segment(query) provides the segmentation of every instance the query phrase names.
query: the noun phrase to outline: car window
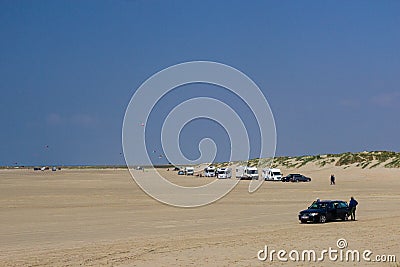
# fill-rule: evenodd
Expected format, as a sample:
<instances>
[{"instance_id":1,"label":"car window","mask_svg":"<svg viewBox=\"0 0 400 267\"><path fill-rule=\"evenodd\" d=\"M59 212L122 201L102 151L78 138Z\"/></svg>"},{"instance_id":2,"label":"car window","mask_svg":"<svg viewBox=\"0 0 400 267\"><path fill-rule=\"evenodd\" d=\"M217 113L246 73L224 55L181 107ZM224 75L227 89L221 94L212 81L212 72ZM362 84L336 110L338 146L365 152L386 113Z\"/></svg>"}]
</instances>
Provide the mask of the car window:
<instances>
[{"instance_id":1,"label":"car window","mask_svg":"<svg viewBox=\"0 0 400 267\"><path fill-rule=\"evenodd\" d=\"M328 203L320 202L315 202L308 208L311 209L318 209L325 208L327 204Z\"/></svg>"},{"instance_id":2,"label":"car window","mask_svg":"<svg viewBox=\"0 0 400 267\"><path fill-rule=\"evenodd\" d=\"M339 205L340 208L347 208L348 206L346 202L340 202Z\"/></svg>"}]
</instances>

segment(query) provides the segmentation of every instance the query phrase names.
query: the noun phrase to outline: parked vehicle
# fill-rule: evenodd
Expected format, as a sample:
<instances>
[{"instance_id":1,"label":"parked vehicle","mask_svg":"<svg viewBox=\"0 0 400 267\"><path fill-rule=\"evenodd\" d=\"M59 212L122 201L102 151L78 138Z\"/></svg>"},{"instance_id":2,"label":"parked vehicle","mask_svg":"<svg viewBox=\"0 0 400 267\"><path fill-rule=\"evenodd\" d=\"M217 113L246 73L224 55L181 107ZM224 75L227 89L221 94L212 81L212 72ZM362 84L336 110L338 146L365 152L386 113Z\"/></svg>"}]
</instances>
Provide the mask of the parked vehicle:
<instances>
[{"instance_id":1,"label":"parked vehicle","mask_svg":"<svg viewBox=\"0 0 400 267\"><path fill-rule=\"evenodd\" d=\"M300 174L289 174L281 179L282 182L310 182L311 180L311 178L305 176Z\"/></svg>"},{"instance_id":2,"label":"parked vehicle","mask_svg":"<svg viewBox=\"0 0 400 267\"><path fill-rule=\"evenodd\" d=\"M185 174L184 170L179 170L178 173L178 175L184 175Z\"/></svg>"},{"instance_id":3,"label":"parked vehicle","mask_svg":"<svg viewBox=\"0 0 400 267\"><path fill-rule=\"evenodd\" d=\"M204 169L204 176L207 177L215 177L216 175L216 168L213 166L208 166L208 167Z\"/></svg>"},{"instance_id":4,"label":"parked vehicle","mask_svg":"<svg viewBox=\"0 0 400 267\"><path fill-rule=\"evenodd\" d=\"M217 171L217 178L222 179L231 178L232 176L232 169L230 168L218 168Z\"/></svg>"},{"instance_id":5,"label":"parked vehicle","mask_svg":"<svg viewBox=\"0 0 400 267\"><path fill-rule=\"evenodd\" d=\"M267 181L281 181L282 177L282 174L280 169L276 168L267 168L262 170L262 177Z\"/></svg>"},{"instance_id":6,"label":"parked vehicle","mask_svg":"<svg viewBox=\"0 0 400 267\"><path fill-rule=\"evenodd\" d=\"M194 167L185 167L185 170L184 171L186 175L194 175Z\"/></svg>"},{"instance_id":7,"label":"parked vehicle","mask_svg":"<svg viewBox=\"0 0 400 267\"><path fill-rule=\"evenodd\" d=\"M240 166L236 168L236 178L243 179L250 179L250 180L254 179L258 180L259 177L258 170L256 167L242 166Z\"/></svg>"},{"instance_id":8,"label":"parked vehicle","mask_svg":"<svg viewBox=\"0 0 400 267\"><path fill-rule=\"evenodd\" d=\"M325 200L321 201L317 201L313 202L311 206L309 206L307 210L300 211L298 217L301 223L313 222L316 223L324 223L328 221L333 221L339 219L344 220L348 220L349 214L350 216L350 211L347 202L339 200Z\"/></svg>"}]
</instances>

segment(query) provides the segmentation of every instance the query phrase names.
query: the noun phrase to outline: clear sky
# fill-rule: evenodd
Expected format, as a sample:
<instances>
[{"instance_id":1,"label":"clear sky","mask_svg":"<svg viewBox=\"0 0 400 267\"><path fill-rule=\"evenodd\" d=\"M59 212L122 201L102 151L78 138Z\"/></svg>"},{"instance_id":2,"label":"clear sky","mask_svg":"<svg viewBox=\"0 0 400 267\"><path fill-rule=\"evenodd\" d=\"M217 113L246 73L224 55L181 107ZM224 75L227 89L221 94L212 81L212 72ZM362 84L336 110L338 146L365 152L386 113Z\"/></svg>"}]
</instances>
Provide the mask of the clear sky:
<instances>
[{"instance_id":1,"label":"clear sky","mask_svg":"<svg viewBox=\"0 0 400 267\"><path fill-rule=\"evenodd\" d=\"M277 155L297 155L370 150L387 150L400 151L400 1L4 1L0 0L0 165L71 164L122 164L121 130L124 113L128 103L135 91L147 78L166 67L183 62L195 60L215 61L230 65L245 73L256 82L268 100L275 118L277 130ZM196 157L197 145L189 145L211 133L198 130L208 123L199 121L185 128L181 135L188 157ZM194 85L184 92L173 94L156 109L161 113L180 101L194 95L205 95L214 93L211 86ZM209 126L217 142L226 142L225 133L215 125ZM157 133L150 137L157 155L161 153Z\"/></svg>"}]
</instances>

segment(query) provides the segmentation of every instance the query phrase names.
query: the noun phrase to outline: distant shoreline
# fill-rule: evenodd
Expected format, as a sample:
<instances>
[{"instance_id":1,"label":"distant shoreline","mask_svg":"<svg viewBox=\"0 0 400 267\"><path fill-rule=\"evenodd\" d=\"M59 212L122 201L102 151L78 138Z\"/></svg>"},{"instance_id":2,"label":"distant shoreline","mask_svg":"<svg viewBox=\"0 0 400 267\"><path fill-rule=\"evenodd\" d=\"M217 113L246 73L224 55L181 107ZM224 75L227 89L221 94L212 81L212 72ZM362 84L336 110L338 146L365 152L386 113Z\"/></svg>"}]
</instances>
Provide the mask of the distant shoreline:
<instances>
[{"instance_id":1,"label":"distant shoreline","mask_svg":"<svg viewBox=\"0 0 400 267\"><path fill-rule=\"evenodd\" d=\"M50 168L55 167L63 169L127 169L129 168L125 165L34 165L20 166L16 165L18 166L0 166L0 170L3 169L30 169L44 167L48 167ZM171 168L175 166L171 165L155 165L151 167L158 168ZM148 168L151 166L144 166L144 168Z\"/></svg>"}]
</instances>

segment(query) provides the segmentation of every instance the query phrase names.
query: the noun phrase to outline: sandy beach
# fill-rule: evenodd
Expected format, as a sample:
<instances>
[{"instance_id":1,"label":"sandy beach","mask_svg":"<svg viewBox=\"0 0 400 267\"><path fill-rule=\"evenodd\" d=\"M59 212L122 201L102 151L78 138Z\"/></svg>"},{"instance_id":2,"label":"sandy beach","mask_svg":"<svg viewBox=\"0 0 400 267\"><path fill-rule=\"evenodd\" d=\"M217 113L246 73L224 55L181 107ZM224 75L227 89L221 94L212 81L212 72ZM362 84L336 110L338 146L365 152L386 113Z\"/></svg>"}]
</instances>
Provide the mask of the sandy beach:
<instances>
[{"instance_id":1,"label":"sandy beach","mask_svg":"<svg viewBox=\"0 0 400 267\"><path fill-rule=\"evenodd\" d=\"M375 254L397 255L397 262L400 257L400 208L400 170L383 168L365 169L353 167L348 168L328 166L322 168L309 164L299 169L281 169L285 173L301 173L313 178L311 183L265 182L257 192L249 194L247 190L249 181L242 181L230 194L213 204L198 208L175 208L158 202L146 195L135 183L126 169L68 170L43 172L30 170L0 170L0 266L7 266L177 266L271 266L395 266L399 263L334 262L327 259L323 262L281 262L276 259L263 261L257 260L257 253L267 245L269 249L300 250L312 249L319 251L330 247L337 248L336 241L344 237L348 243L347 249L370 250ZM352 195L358 200L357 221L331 222L324 224L300 224L297 217L299 211L306 208L315 198L348 200ZM211 178L178 176L176 172L161 170L173 182L191 186L207 183ZM329 175L335 173L337 185L329 186ZM147 170L144 175L155 175Z\"/></svg>"}]
</instances>

